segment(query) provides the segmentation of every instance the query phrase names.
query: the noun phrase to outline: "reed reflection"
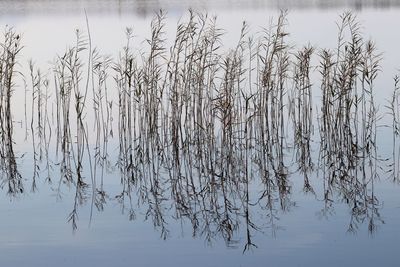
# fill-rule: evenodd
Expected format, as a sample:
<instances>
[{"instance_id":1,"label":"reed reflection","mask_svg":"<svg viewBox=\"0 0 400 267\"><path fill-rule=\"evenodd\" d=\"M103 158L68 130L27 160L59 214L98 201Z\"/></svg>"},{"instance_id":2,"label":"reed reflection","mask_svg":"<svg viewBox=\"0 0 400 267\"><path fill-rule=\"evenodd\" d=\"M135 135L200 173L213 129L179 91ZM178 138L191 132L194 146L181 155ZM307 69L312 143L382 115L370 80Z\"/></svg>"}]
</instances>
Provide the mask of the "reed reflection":
<instances>
[{"instance_id":1,"label":"reed reflection","mask_svg":"<svg viewBox=\"0 0 400 267\"><path fill-rule=\"evenodd\" d=\"M60 197L65 188L74 188L72 209L68 218L74 230L78 228L78 210L86 203L100 211L107 207L107 202L115 200L132 221L142 214L166 239L170 232L169 224L173 221L190 222L193 237L202 237L208 242L222 238L228 246L243 246L244 251L258 246L252 237L268 229L274 237L280 228L279 218L296 207L296 197L293 193L294 179L303 179L303 191L317 197L322 183L324 205L320 215L331 215L336 202L344 202L350 209L349 232L355 232L361 224L367 223L370 234L383 222L380 216L381 204L373 188L383 166L377 151L377 122L380 117L374 98L374 82L380 70L380 54L371 41L366 41L360 32L360 26L353 14L345 13L340 17L337 49L333 51L306 46L297 50L288 42L287 15L284 11L257 36L244 21L236 45L224 51L222 40L223 30L217 27L216 18L189 10L187 17L178 24L172 48L167 47L165 37L165 13L161 11L155 15L151 23L151 36L142 50L135 51L132 44L136 41L132 29L126 29L126 43L116 60L104 55L92 45L88 23L86 32L76 31L76 43L55 59L52 68L53 84L30 62L31 92L31 118L30 132L33 145L33 190L45 169L47 182L53 182L52 176L59 177L54 189ZM23 190L22 179L17 169L12 147L12 121L0 120L5 135L3 167L10 193L14 195ZM0 62L5 63L4 112L11 119L9 103L12 77L10 73L20 43L13 31L5 33L10 43L5 57ZM116 196L110 196L104 183L109 172L120 174L121 189ZM397 138L397 89L394 91L392 106L394 137ZM54 104L56 121L51 122L47 109ZM314 88L321 91L322 101L315 103ZM320 78L319 85L310 78L316 71ZM51 170L58 165L59 173ZM244 236L244 244L237 243Z\"/></svg>"}]
</instances>

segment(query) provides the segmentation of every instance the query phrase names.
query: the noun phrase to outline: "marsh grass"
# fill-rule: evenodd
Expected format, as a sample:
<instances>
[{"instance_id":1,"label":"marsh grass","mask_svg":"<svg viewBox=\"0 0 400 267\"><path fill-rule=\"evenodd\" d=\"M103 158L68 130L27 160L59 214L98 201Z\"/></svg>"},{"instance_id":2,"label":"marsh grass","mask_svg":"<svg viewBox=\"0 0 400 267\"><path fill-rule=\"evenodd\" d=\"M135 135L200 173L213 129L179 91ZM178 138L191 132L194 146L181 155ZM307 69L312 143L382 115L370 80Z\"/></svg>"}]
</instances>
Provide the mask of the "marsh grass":
<instances>
[{"instance_id":1,"label":"marsh grass","mask_svg":"<svg viewBox=\"0 0 400 267\"><path fill-rule=\"evenodd\" d=\"M14 152L13 127L13 120L11 106L11 97L15 85L14 83L15 77L18 73L16 69L17 61L17 56L22 48L20 43L21 37L11 28L6 28L4 34L4 38L1 43L0 54L0 126L1 130L0 153L0 159L2 172L1 177L1 185L2 187L6 186L8 195L14 196L24 192L23 180L21 175L18 170L17 166L16 157Z\"/></svg>"},{"instance_id":2,"label":"marsh grass","mask_svg":"<svg viewBox=\"0 0 400 267\"><path fill-rule=\"evenodd\" d=\"M291 112L294 130L294 136L295 156L299 170L304 176L304 192L314 192L314 191L310 183L309 178L314 166L312 159L311 145L314 128L312 86L310 78L311 67L311 58L314 52L314 48L310 46L306 46L295 54L294 73L293 77L294 81L290 99Z\"/></svg>"},{"instance_id":3,"label":"marsh grass","mask_svg":"<svg viewBox=\"0 0 400 267\"><path fill-rule=\"evenodd\" d=\"M111 165L108 148L108 140L113 137L112 134L112 100L109 100L108 91L107 80L109 73L108 73L112 63L110 57L106 56L100 56L96 49L93 52L93 64L92 68L93 76L92 82L93 98L93 107L95 115L94 122L94 129L96 138L94 152L94 161L93 176L97 178L97 165L100 165L100 183L96 188L96 193L95 204L98 210L103 210L106 202L107 195L104 189L104 172L111 170Z\"/></svg>"},{"instance_id":4,"label":"marsh grass","mask_svg":"<svg viewBox=\"0 0 400 267\"><path fill-rule=\"evenodd\" d=\"M391 117L391 125L389 126L392 130L392 142L393 146L392 151L392 160L388 167L389 167L388 174L390 172L391 178L394 182L398 182L400 175L399 170L400 156L399 158L400 152L397 143L398 143L398 139L400 132L400 112L399 108L400 104L399 100L400 84L400 79L397 74L394 78L394 88L391 97L386 106L388 113Z\"/></svg>"},{"instance_id":5,"label":"marsh grass","mask_svg":"<svg viewBox=\"0 0 400 267\"><path fill-rule=\"evenodd\" d=\"M380 204L373 191L374 183L378 176L377 169L379 165L376 143L378 112L374 99L374 82L380 70L380 55L371 41L364 41L360 31L360 26L353 14L346 13L341 16L341 21L338 25L339 30L337 51L333 52L325 50L321 52L321 65L323 100L321 111L320 133L321 137L321 161L324 167L325 187L325 196L326 206L330 205L332 194L335 187L339 188L343 201L352 205L352 214L348 229L351 233L357 228L357 224L363 216L369 217L369 230L372 234L376 229L376 220L379 221L380 216L377 208Z\"/></svg>"},{"instance_id":6,"label":"marsh grass","mask_svg":"<svg viewBox=\"0 0 400 267\"><path fill-rule=\"evenodd\" d=\"M335 197L348 204L351 211L349 231L354 232L363 221L368 221L368 229L372 234L382 222L379 212L381 205L373 190L380 166L377 149L377 128L380 117L374 97L374 82L380 70L380 55L373 42L364 40L356 16L345 12L338 23L338 41L336 50L321 49L308 45L297 49L289 40L287 13L283 12L256 35L244 21L232 48L223 45L224 31L218 27L216 18L190 10L177 24L175 38L168 48L165 30L166 14L161 11L155 14L150 26L150 36L139 51L134 49L137 39L132 28L126 29L126 43L115 60L92 46L89 25L85 34L77 30L75 44L54 60L52 71L54 85L31 62L30 69L32 89L30 102L32 115L30 128L33 147L33 181L32 190L36 188L42 157L46 157L47 180L51 181L51 163L49 149L54 147L61 175L55 189L61 197L64 186L74 189L74 205L68 218L74 230L78 227L78 209L91 198L93 205L101 212L109 199L116 199L130 220L134 220L141 212L160 232L162 238L168 238L170 218L191 223L193 237L202 236L208 243L220 237L230 246L237 246L239 232L244 228L244 251L257 247L253 239L254 234L269 228L273 236L280 229L279 216L297 206L292 198L293 176L300 174L304 179L303 192L317 194L311 178L322 173L324 207L319 214L327 217L332 211ZM18 35L8 30L0 59L0 81L1 91L0 112L2 166L7 175L2 184L8 184L11 195L23 191L22 177L18 173L12 145L12 119L10 105L15 58L20 49ZM120 173L121 191L115 196L109 196L104 185L105 172L113 172L115 166ZM393 143L398 138L398 77L390 106L393 119ZM49 108L55 106L55 124L50 123ZM118 158L113 157L113 142L117 142ZM310 80L315 74L319 74L320 82ZM312 146L319 149L317 160ZM393 178L398 170L393 166ZM320 93L321 101L313 96ZM53 131L56 137L51 145ZM317 58L318 66L312 64Z\"/></svg>"}]
</instances>

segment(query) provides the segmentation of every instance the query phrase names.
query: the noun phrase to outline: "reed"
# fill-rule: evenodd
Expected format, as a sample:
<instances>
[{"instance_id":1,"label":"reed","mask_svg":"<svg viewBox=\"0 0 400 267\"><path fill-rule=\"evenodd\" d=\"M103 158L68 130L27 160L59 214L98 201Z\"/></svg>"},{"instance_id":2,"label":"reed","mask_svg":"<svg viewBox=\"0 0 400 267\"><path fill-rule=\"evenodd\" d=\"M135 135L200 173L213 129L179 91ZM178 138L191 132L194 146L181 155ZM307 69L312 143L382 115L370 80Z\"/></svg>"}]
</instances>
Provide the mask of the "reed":
<instances>
[{"instance_id":1,"label":"reed","mask_svg":"<svg viewBox=\"0 0 400 267\"><path fill-rule=\"evenodd\" d=\"M388 165L389 169L388 172L390 173L391 177L394 182L399 182L399 169L400 159L399 155L400 155L398 148L397 150L398 137L400 133L400 116L398 107L399 107L400 78L396 75L394 78L394 88L392 93L391 98L387 106L386 106L389 111L391 118L392 140L393 147L392 152L392 162Z\"/></svg>"},{"instance_id":2,"label":"reed","mask_svg":"<svg viewBox=\"0 0 400 267\"><path fill-rule=\"evenodd\" d=\"M17 57L22 48L20 43L21 39L20 35L15 32L12 28L6 28L0 50L0 126L1 130L0 153L1 158L0 158L2 173L1 185L7 187L7 192L10 196L14 196L24 192L23 179L17 168L17 163L14 149L13 130L14 132L11 104L12 93L15 86L14 81L17 74L16 66L17 64Z\"/></svg>"},{"instance_id":3,"label":"reed","mask_svg":"<svg viewBox=\"0 0 400 267\"><path fill-rule=\"evenodd\" d=\"M87 34L77 30L75 43L53 62L54 83L50 83L46 75L30 63L31 95L25 80L25 106L31 104L31 125L25 109L25 128L29 127L33 145L33 179L32 190L36 189L43 158L46 158L47 181L51 181L53 169L50 150L54 147L61 174L55 189L60 197L64 186L75 189L73 208L68 217L73 229L77 228L79 207L92 198L92 206L102 212L109 200L116 199L131 221L141 214L159 230L162 238L168 238L170 217L192 224L192 236L201 236L208 242L221 237L228 246L237 246L239 229L244 226L244 251L257 247L252 236L269 227L273 236L280 229L278 217L294 208L292 174L300 174L304 177L303 191L317 195L312 177L322 177L324 206L321 212L324 216L332 212L334 196L347 203L352 212L348 231L355 232L361 220L368 221L370 232L374 232L381 221L379 212L381 205L373 190L380 166L377 148L377 129L380 116L374 97L376 80L380 70L381 57L373 42L364 39L359 22L352 13L343 13L338 24L337 49L329 50L308 45L297 48L290 43L287 14L283 12L259 33L253 34L248 24L244 21L233 47L223 43L224 31L217 26L217 18L190 10L177 24L175 38L168 47L165 32L166 14L161 11L155 14L150 26L150 37L138 51L134 47L138 41L132 29L126 29L126 42L115 59L92 47L88 21ZM18 173L13 147L10 102L14 79L16 56L20 52L19 36L9 29L0 52L0 120L1 134L0 149L3 187L7 184L11 195L23 192L22 176ZM394 92L389 107L392 118L393 142L397 143L399 123L398 102L399 80L396 76ZM120 173L121 189L115 197L110 196L105 185L106 174L114 171L114 165ZM398 168L394 163L391 170L394 180L397 176ZM264 224L259 225L257 215L261 213ZM55 105L54 117L47 115ZM318 74L320 83L311 79ZM117 159L112 153L117 146ZM113 130L114 117L118 123ZM319 149L317 161L315 149ZM315 97L319 92L321 99Z\"/></svg>"}]
</instances>

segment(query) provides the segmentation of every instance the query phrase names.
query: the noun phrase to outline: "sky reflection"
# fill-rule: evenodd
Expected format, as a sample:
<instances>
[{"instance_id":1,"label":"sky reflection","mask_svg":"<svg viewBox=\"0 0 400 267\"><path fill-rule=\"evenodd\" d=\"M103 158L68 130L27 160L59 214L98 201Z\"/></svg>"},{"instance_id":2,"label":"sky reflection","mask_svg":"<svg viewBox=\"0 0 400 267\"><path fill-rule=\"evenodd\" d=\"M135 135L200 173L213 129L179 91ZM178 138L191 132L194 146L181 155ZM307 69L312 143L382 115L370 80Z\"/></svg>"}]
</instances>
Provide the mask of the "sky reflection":
<instances>
[{"instance_id":1,"label":"sky reflection","mask_svg":"<svg viewBox=\"0 0 400 267\"><path fill-rule=\"evenodd\" d=\"M348 1L342 0L266 0L222 0L218 1L202 0L193 1L183 0L117 0L82 0L60 1L36 0L19 0L15 1L5 0L0 1L0 12L4 14L57 14L82 13L83 8L90 12L106 15L115 14L133 14L141 16L147 16L159 9L165 9L171 12L192 8L206 10L216 9L217 10L262 9L268 8L279 9L298 9L302 10L311 9L351 9L355 10L370 9L385 9L398 8L400 5L400 1L396 0L352 0Z\"/></svg>"},{"instance_id":2,"label":"sky reflection","mask_svg":"<svg viewBox=\"0 0 400 267\"><path fill-rule=\"evenodd\" d=\"M32 126L24 128L24 115L21 109L14 113L15 152L25 191L6 196L7 184L3 184L0 209L3 215L0 230L0 266L162 266L263 266L267 263L273 266L397 266L400 260L396 250L399 237L398 186L391 182L398 177L387 172L392 161L396 164L399 154L391 148L392 128L352 117L349 121L335 111L346 109L341 103L330 106L331 113L323 113L320 103L323 96L317 58L323 47L336 48L338 9L349 7L354 9L397 7L398 1L339 2L311 1L250 2L228 1L235 11L219 11L226 3L197 2L198 7L214 9L227 32L221 54L224 59L216 58L219 73L213 82L213 95L194 95L195 101L183 101L192 91L182 94L173 84L185 84L186 69L207 69L213 66L212 53L205 64L194 56L191 63L181 60L171 61L183 74L174 79L164 74L167 95L164 100L172 105L165 109L147 108L140 92L135 90L134 102L127 100L123 87L131 82L120 77L133 77L131 59L122 56L125 43L124 28L133 24L136 28L133 49L149 45L142 40L150 37L150 20L154 15L152 10L164 6L167 10L167 39L174 39L178 19L186 12L187 3L166 2L96 1L62 2L2 1L7 17L2 17L2 22L7 23L7 19L17 21L16 29L23 32L24 55L20 57L33 98ZM52 112L44 112L42 83L34 81L49 79L51 86L72 84L65 59L74 52L74 29L86 27L82 10L85 6L95 15L90 20L93 42L116 62L107 66L110 73L117 71L108 83L113 104L114 117L100 121L100 128L93 127L94 115L85 116L80 129L89 133L90 145L76 141L75 126L83 118L71 116L69 148L62 147L58 156L54 155L56 139L51 146L42 132L55 136L60 127L54 121L56 104L48 100ZM238 17L248 18L255 28L249 32L260 34L260 26L268 27L270 5L279 8L290 7L295 10L288 15L288 44L271 63L277 74L282 59L290 55L299 55L297 62L286 70L282 84L289 84L280 100L277 82L268 90L268 68L256 69L267 79L256 83L260 88L234 93L232 99L226 95L230 88L220 81L229 74L236 75L242 68L229 68L237 55L230 50L238 41L241 22ZM375 101L380 112L387 115L384 106L392 91L392 77L397 65L397 47L392 35L383 30L393 23L398 23L396 10L368 10L360 14L362 39L377 38L377 48L385 53L382 60L383 71L377 77L375 99L367 97L357 99L372 115ZM308 57L297 54L308 41L316 46L310 77L295 71ZM87 158L77 158L78 164L66 164L61 154L70 159L79 150L87 157L87 149L98 156L92 162L99 178L96 184L90 183L91 175ZM287 122L282 123L267 115L262 120L255 110L261 107ZM327 102L334 103L343 96L342 103L357 102L336 92ZM182 122L175 117L179 108L194 112ZM149 77L159 72L155 62L148 68L139 69ZM39 61L33 67L32 82L26 67L29 58ZM145 84L149 79L137 78L135 88L154 88ZM128 118L122 114L137 114L135 127L128 127ZM122 109L121 99L134 104L133 113ZM355 81L345 75L327 82L341 89L335 82L344 78L350 84ZM37 193L29 190L37 166ZM205 48L194 51L194 55L208 51L209 40L200 38ZM16 104L23 105L23 90L16 90ZM110 130L105 124L112 121L114 129L113 140L108 142ZM349 128L370 133L367 137L348 132ZM71 232L71 221L67 222L76 211L76 226ZM348 58L348 49L343 46L339 58ZM361 75L364 65L360 63L353 70ZM262 58L266 51L263 46L254 59ZM97 104L102 103L106 109L110 102L99 97ZM351 116L368 114L352 108ZM243 55L249 55L246 46L239 46ZM89 113L93 112L91 98L86 107ZM106 128L97 141L94 133ZM271 135L265 136L262 127L270 129ZM319 21L317 30L309 31L315 22ZM279 126L294 125L288 132ZM78 174L85 185L78 188ZM37 109L46 116L36 119ZM272 12L276 20L280 12L275 8ZM285 97L296 97L304 102L297 102ZM137 18L130 13L152 16ZM314 98L310 98L307 89L312 88ZM177 102L171 101L175 94L179 95ZM319 123L310 121L318 115ZM141 50L143 58L148 56L145 50ZM53 184L45 183L48 175ZM204 112L195 113L196 106ZM329 8L320 13L319 7ZM339 116L344 122L336 123ZM112 78L122 83L114 84ZM246 6L246 13L239 9ZM75 197L81 193L85 198Z\"/></svg>"}]
</instances>

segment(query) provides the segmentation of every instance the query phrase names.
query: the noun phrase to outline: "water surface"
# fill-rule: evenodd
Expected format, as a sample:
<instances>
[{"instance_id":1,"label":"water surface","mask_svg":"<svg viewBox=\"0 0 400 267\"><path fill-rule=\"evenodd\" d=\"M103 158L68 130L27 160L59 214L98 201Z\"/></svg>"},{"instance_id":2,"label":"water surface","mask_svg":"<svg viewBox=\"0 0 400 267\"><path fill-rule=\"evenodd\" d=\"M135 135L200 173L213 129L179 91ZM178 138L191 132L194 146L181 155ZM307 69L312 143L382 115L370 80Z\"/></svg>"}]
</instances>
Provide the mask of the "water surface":
<instances>
[{"instance_id":1,"label":"water surface","mask_svg":"<svg viewBox=\"0 0 400 267\"><path fill-rule=\"evenodd\" d=\"M304 178L293 162L293 146L288 148L285 158L290 170L289 181L291 193L286 195L275 192L272 208L268 210L266 205L254 205L263 188L260 177L255 177L248 189L253 198L250 202L251 228L243 216L235 216L235 211L230 211L235 230L217 228L224 223L223 214L209 210L201 210L201 200L184 209L190 216L176 213L178 202L169 194L170 184L164 183L159 187L166 192L160 206L152 200L141 204L138 191L132 191L132 210L126 197L122 205L117 196L121 194L121 175L117 165L119 142L114 139L108 143L110 165L104 173L104 187L108 197L103 211L97 211L90 197L78 210L77 229L73 230L68 219L75 200L75 185L58 190L60 155L56 156L53 144L49 156L51 167L47 173L45 161L41 162L36 192L30 192L34 156L30 131L26 140L25 115L22 108L13 109L15 150L18 159L17 163L26 184L25 193L9 197L4 186L0 208L3 215L0 233L2 239L0 265L9 266L93 266L161 266L266 266L397 266L400 261L396 249L399 236L399 188L387 172L393 146L391 120L386 107L394 86L393 78L400 63L395 30L400 26L398 1L283 1L253 1L249 2L239 1L216 3L207 1L194 3L179 1L78 1L74 2L20 1L3 1L1 24L13 26L21 35L24 47L19 56L20 71L29 78L28 60L32 59L53 84L53 63L57 55L62 56L66 49L74 45L76 29L87 30L84 8L87 12L92 42L103 53L116 59L126 42L125 27L132 27L135 36L133 46L139 50L148 44L143 40L150 37L150 24L156 9L163 8L167 10L166 27L167 44L175 37L177 22L187 17L188 6L217 16L217 26L224 29L225 35L221 38L224 52L236 45L243 19L249 22L251 34L257 34L270 25L271 19L279 16L279 8L289 8L287 32L291 33L288 38L294 50L311 43L319 51L323 48L335 49L337 45L337 21L345 9L353 9L360 23L363 36L374 40L382 55L381 70L375 82L375 100L382 118L378 123L377 138L379 177L367 182L363 192L334 190L332 201L324 200L325 181L322 170L313 172L309 177L315 194L303 190ZM226 193L231 202L240 203L246 195L244 185L232 183ZM350 193L357 197L346 199L361 200L357 196L363 196L369 205L357 214L352 204L345 201L343 195ZM19 82L13 96L13 105L20 108L24 105L23 83ZM321 98L320 78L315 70L312 75L313 95L317 104ZM91 102L86 116L90 137L93 118ZM314 131L313 160L317 161L318 131ZM162 220L148 210L149 206L159 207L163 216ZM223 194L217 190L216 206L223 207ZM54 121L54 102L49 101L49 120ZM85 159L84 176L90 181L89 163ZM114 115L113 127L116 134L118 115ZM53 183L49 185L44 180L49 173ZM117 103L118 96L115 91L109 95ZM193 214L197 214L198 222L189 220ZM314 67L319 63L315 56L313 63ZM148 187L147 195L155 192ZM190 185L179 189L190 190ZM205 193L204 199L213 198ZM32 115L28 111L28 122ZM371 219L374 223L371 230Z\"/></svg>"}]
</instances>

